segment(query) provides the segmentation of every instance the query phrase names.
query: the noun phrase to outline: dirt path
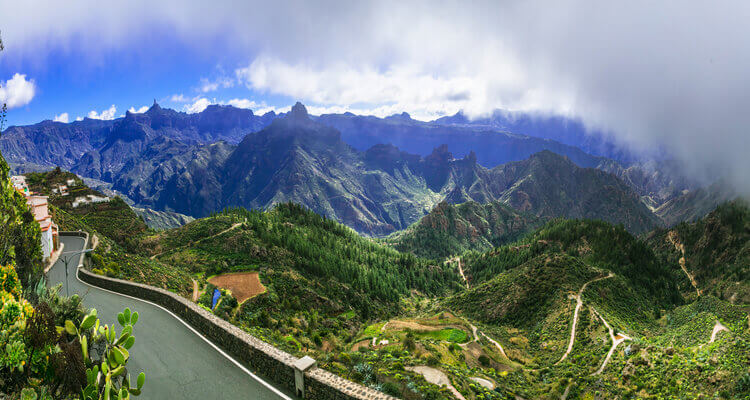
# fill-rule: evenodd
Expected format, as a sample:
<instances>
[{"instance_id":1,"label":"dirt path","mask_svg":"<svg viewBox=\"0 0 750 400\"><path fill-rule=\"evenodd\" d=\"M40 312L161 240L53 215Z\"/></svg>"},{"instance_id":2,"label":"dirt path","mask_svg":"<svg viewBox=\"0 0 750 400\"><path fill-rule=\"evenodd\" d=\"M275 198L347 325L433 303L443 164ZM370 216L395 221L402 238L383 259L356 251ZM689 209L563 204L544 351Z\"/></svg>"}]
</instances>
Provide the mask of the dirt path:
<instances>
[{"instance_id":1,"label":"dirt path","mask_svg":"<svg viewBox=\"0 0 750 400\"><path fill-rule=\"evenodd\" d=\"M566 400L571 388L573 384L572 380L566 387L563 393L560 398L560 400Z\"/></svg>"},{"instance_id":2,"label":"dirt path","mask_svg":"<svg viewBox=\"0 0 750 400\"><path fill-rule=\"evenodd\" d=\"M440 370L427 366L411 366L409 367L405 367L406 369L420 374L430 383L440 386L445 385L458 400L465 400L465 397L454 387L446 374Z\"/></svg>"},{"instance_id":3,"label":"dirt path","mask_svg":"<svg viewBox=\"0 0 750 400\"><path fill-rule=\"evenodd\" d=\"M710 340L708 343L714 343L719 332L724 331L729 331L725 326L718 321L716 321L715 325L714 325Z\"/></svg>"},{"instance_id":4,"label":"dirt path","mask_svg":"<svg viewBox=\"0 0 750 400\"><path fill-rule=\"evenodd\" d=\"M199 287L198 282L194 279L192 279L193 285L192 300L193 302L197 302L199 295Z\"/></svg>"},{"instance_id":5,"label":"dirt path","mask_svg":"<svg viewBox=\"0 0 750 400\"><path fill-rule=\"evenodd\" d=\"M692 275L687 269L686 264L685 251L684 244L680 243L680 242L675 231L670 231L667 236L668 240L674 245L677 250L681 252L681 256L678 262L681 268L686 275L699 296L703 295L702 294L702 290L698 288L697 282Z\"/></svg>"},{"instance_id":6,"label":"dirt path","mask_svg":"<svg viewBox=\"0 0 750 400\"><path fill-rule=\"evenodd\" d=\"M469 286L468 281L465 276L464 272L462 268L461 261L460 257L455 257L446 261L449 263L457 262L458 266L458 270L460 275L465 283L467 289L469 289Z\"/></svg>"},{"instance_id":7,"label":"dirt path","mask_svg":"<svg viewBox=\"0 0 750 400\"><path fill-rule=\"evenodd\" d=\"M502 355L506 358L508 358L503 348L499 343L492 339L482 332L481 335L483 336L489 341L496 346Z\"/></svg>"},{"instance_id":8,"label":"dirt path","mask_svg":"<svg viewBox=\"0 0 750 400\"><path fill-rule=\"evenodd\" d=\"M381 326L380 333L384 332L384 331L390 322L391 321L387 321L382 327ZM374 336L372 340L372 347L376 346L377 336Z\"/></svg>"},{"instance_id":9,"label":"dirt path","mask_svg":"<svg viewBox=\"0 0 750 400\"><path fill-rule=\"evenodd\" d=\"M633 340L624 334L620 333L615 334L613 329L607 322L596 310L597 309L591 308L594 312L602 321L607 328L612 341L612 345L603 362L599 369L591 375L597 375L601 374L610 360L617 346L621 343L626 340Z\"/></svg>"},{"instance_id":10,"label":"dirt path","mask_svg":"<svg viewBox=\"0 0 750 400\"><path fill-rule=\"evenodd\" d=\"M558 364L564 360L565 360L572 350L574 345L576 330L580 308L582 307L582 295L586 288L589 284L597 281L613 277L614 275L610 272L607 276L599 277L584 283L575 297L576 301L576 306L574 312L573 321L571 329L571 333L567 350L561 358L556 364Z\"/></svg>"},{"instance_id":11,"label":"dirt path","mask_svg":"<svg viewBox=\"0 0 750 400\"><path fill-rule=\"evenodd\" d=\"M238 222L226 229L213 235L200 239L194 242L189 244L189 245L193 245L202 241L210 239L228 232L235 229L243 224L245 222ZM167 252L169 252L186 247L188 245L184 245L178 247L163 251L159 253L149 256L152 260L161 255Z\"/></svg>"},{"instance_id":12,"label":"dirt path","mask_svg":"<svg viewBox=\"0 0 750 400\"><path fill-rule=\"evenodd\" d=\"M470 377L469 379L488 389L488 390L492 390L496 388L494 382L490 381L490 380L479 377Z\"/></svg>"}]
</instances>

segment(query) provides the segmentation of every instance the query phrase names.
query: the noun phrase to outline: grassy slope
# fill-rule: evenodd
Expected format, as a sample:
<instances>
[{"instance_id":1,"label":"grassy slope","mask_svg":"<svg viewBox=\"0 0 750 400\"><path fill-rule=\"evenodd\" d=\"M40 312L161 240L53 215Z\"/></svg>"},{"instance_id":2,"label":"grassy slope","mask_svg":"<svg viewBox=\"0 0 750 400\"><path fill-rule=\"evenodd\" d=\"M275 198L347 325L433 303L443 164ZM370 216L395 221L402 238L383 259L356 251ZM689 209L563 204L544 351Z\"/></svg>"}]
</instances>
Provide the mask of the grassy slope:
<instances>
[{"instance_id":1,"label":"grassy slope","mask_svg":"<svg viewBox=\"0 0 750 400\"><path fill-rule=\"evenodd\" d=\"M104 223L106 232L106 219L100 219L93 213L85 222L80 216L72 214L54 206L50 206L50 212L54 220L58 225L61 231L71 231L82 230L98 237L99 244L91 257L92 263L91 267L95 272L118 278L131 280L164 288L186 296L192 291L192 282L190 276L183 270L174 268L155 260L151 260L144 256L129 252L115 241L110 238L88 223L92 220Z\"/></svg>"},{"instance_id":2,"label":"grassy slope","mask_svg":"<svg viewBox=\"0 0 750 400\"><path fill-rule=\"evenodd\" d=\"M654 310L681 302L681 298L674 282L675 272L670 268L661 264L653 252L645 242L634 237L620 226L614 226L602 221L580 220L554 220L518 242L497 248L485 253L469 252L463 256L467 277L472 284L479 284L506 270L514 267L542 254L566 254L579 259L592 267L611 271L627 280L630 285L644 295L655 299Z\"/></svg>"},{"instance_id":3,"label":"grassy slope","mask_svg":"<svg viewBox=\"0 0 750 400\"><path fill-rule=\"evenodd\" d=\"M136 248L134 239L147 231L148 227L143 220L123 200L118 197L113 198L106 202L84 205L74 208L72 206L73 201L78 197L89 195L94 195L100 197L106 197L102 193L89 187L76 175L58 168L50 171L26 174L27 182L31 191L48 195L50 204L78 218L83 223L125 247L132 250ZM75 180L75 185L68 185L69 194L64 196L52 193L52 189L58 185L66 185L69 179Z\"/></svg>"},{"instance_id":4,"label":"grassy slope","mask_svg":"<svg viewBox=\"0 0 750 400\"><path fill-rule=\"evenodd\" d=\"M149 282L174 274L175 283L191 272L203 277L220 272L258 270L269 292L250 299L241 308L222 310L223 316L244 329L297 355L310 354L333 372L407 399L450 398L450 394L426 383L418 374L403 370L404 366L428 364L443 370L467 399L504 398L518 394L525 398L557 398L571 381L570 398L648 396L692 398L698 393L741 396L749 351L746 312L711 296L675 309L682 301L675 284L680 272L667 265L642 241L631 236L623 228L596 221L553 221L520 241L484 253L470 252L462 257L472 288L462 293L456 273L409 254L401 254L297 206L284 204L267 213L233 210L168 231L141 235L137 255L108 251L128 258L112 259L121 264L138 260L139 268L121 268L118 276ZM633 337L642 350L626 354L624 350L631 341L619 346L602 377L592 377L610 346L609 337L594 308L617 330ZM592 283L584 293L575 345L565 362L555 365L566 348L575 301L569 298L584 282L612 271L615 277ZM467 319L504 346L510 360L503 358L487 339L472 342ZM406 320L442 328L433 332L389 328L385 321ZM712 345L705 345L715 320L719 320L732 331ZM484 377L499 384L498 391L489 391L472 382L471 377ZM371 337L389 340L389 344L370 348ZM727 253L743 249L729 246Z\"/></svg>"},{"instance_id":5,"label":"grassy slope","mask_svg":"<svg viewBox=\"0 0 750 400\"><path fill-rule=\"evenodd\" d=\"M331 220L325 219L299 206L283 203L268 212L236 210L193 222L181 228L157 234L143 240L144 247L164 262L205 276L232 271L259 270L264 284L269 285L269 294L253 301L262 302L277 295L284 304L273 301L266 305L281 314L287 309L309 308L309 301L322 307L323 313L340 313L352 308L365 318L392 313L397 310L400 299L409 296L413 291L426 295L438 295L457 287L458 277L449 267L437 266L408 254L403 254L358 235L351 230Z\"/></svg>"},{"instance_id":6,"label":"grassy slope","mask_svg":"<svg viewBox=\"0 0 750 400\"><path fill-rule=\"evenodd\" d=\"M386 241L400 251L413 253L419 256L435 259L442 259L451 255L460 254L468 250L484 251L503 244L516 240L540 224L540 220L533 216L518 212L500 202L481 204L471 201L460 205L451 205L444 202L435 207L431 212L406 230L390 236Z\"/></svg>"},{"instance_id":7,"label":"grassy slope","mask_svg":"<svg viewBox=\"0 0 750 400\"><path fill-rule=\"evenodd\" d=\"M475 321L481 330L502 343L511 360L539 370L516 368L507 377L495 379L509 384L505 389L528 398L559 398L567 384L572 383L569 398L628 398L633 396L663 398L695 398L700 394L722 398L742 398L750 393L747 366L750 361L750 338L748 310L711 296L704 296L695 302L674 308L680 302L674 285L667 282L673 271L661 264L660 257L639 240L622 234L621 229L590 221L563 221L551 223L520 242L482 254L473 254L465 258L465 267L474 277L475 286L448 299L444 304ZM573 294L594 271L611 270L616 276L590 284L584 293L574 349L565 362L555 365L567 344L574 301L565 299L566 294ZM602 376L591 376L601 363L611 343L602 323L593 313L594 308L618 331L635 338L618 347ZM714 325L718 320L731 331L720 332L716 343L708 344ZM724 247L722 254L741 253L745 242L731 250ZM729 220L738 221L738 214L720 210ZM643 279L653 280L649 286Z\"/></svg>"},{"instance_id":8,"label":"grassy slope","mask_svg":"<svg viewBox=\"0 0 750 400\"><path fill-rule=\"evenodd\" d=\"M750 229L750 210L746 202L736 201L722 204L702 219L693 223L682 223L673 228L679 241L685 248L686 269L694 276L702 292L739 303L750 304ZM678 261L681 254L667 238L668 230L659 230L650 235L648 240L664 263L673 267L680 275L682 286L686 292L694 291L679 266Z\"/></svg>"}]
</instances>

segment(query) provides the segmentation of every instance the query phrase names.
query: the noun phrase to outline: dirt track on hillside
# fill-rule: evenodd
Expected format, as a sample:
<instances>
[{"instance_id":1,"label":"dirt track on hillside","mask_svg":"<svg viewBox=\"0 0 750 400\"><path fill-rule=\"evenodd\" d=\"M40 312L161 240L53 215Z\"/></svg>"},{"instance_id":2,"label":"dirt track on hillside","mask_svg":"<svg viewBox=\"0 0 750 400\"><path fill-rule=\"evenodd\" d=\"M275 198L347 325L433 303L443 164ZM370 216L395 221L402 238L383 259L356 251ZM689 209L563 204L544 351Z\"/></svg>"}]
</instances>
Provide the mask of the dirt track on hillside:
<instances>
[{"instance_id":1,"label":"dirt track on hillside","mask_svg":"<svg viewBox=\"0 0 750 400\"><path fill-rule=\"evenodd\" d=\"M576 330L578 319L580 309L582 305L582 295L586 288L589 284L597 281L613 277L614 275L610 272L607 276L595 278L583 284L579 291L575 297L577 303L575 308L568 348L560 360L555 364L557 364L565 360L572 350L574 345Z\"/></svg>"}]
</instances>

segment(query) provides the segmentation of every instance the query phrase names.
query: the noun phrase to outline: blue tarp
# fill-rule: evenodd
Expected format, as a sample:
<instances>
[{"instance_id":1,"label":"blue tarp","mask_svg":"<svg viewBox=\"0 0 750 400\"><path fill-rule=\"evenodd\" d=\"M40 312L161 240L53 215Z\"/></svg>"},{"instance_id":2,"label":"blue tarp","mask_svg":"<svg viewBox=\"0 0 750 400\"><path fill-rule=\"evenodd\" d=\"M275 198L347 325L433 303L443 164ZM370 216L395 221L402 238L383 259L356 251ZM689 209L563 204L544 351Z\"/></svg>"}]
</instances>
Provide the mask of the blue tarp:
<instances>
[{"instance_id":1,"label":"blue tarp","mask_svg":"<svg viewBox=\"0 0 750 400\"><path fill-rule=\"evenodd\" d=\"M215 307L221 295L220 291L217 289L215 289L213 294L212 305L212 309Z\"/></svg>"}]
</instances>

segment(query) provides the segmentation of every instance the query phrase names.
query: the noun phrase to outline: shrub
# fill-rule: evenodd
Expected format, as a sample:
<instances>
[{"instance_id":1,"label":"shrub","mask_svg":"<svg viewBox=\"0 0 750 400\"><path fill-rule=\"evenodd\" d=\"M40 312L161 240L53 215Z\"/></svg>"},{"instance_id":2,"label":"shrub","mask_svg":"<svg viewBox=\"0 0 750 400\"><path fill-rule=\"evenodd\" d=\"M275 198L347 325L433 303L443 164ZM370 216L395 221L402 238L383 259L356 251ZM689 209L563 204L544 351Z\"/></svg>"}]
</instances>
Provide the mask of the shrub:
<instances>
[{"instance_id":1,"label":"shrub","mask_svg":"<svg viewBox=\"0 0 750 400\"><path fill-rule=\"evenodd\" d=\"M480 355L478 358L479 363L483 366L487 368L490 364L490 359L485 355Z\"/></svg>"}]
</instances>

